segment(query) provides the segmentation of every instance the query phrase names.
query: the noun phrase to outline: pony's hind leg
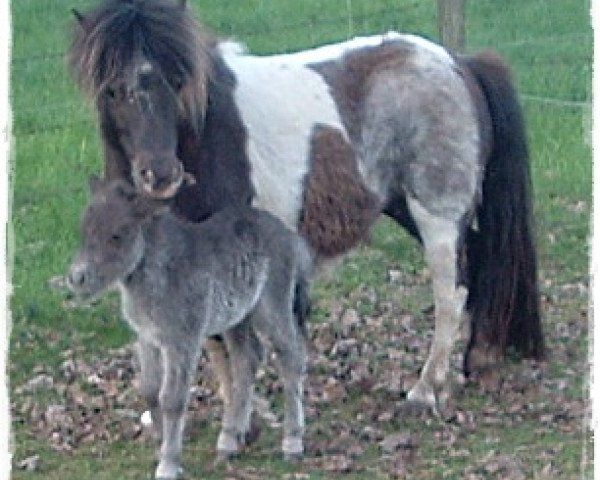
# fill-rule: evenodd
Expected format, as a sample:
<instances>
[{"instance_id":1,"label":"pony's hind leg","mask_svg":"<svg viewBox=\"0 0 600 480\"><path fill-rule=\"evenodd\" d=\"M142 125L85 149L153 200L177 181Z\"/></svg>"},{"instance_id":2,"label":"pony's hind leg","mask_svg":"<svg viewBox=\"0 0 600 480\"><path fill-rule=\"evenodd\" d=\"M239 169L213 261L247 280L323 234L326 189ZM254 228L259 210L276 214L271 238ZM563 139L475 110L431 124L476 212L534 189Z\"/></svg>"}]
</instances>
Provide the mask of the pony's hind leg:
<instances>
[{"instance_id":1,"label":"pony's hind leg","mask_svg":"<svg viewBox=\"0 0 600 480\"><path fill-rule=\"evenodd\" d=\"M232 382L230 394L230 401L224 404L224 411L221 430L217 444L218 453L220 457L227 458L237 455L243 445L250 430L250 422L252 410L252 392L259 359L253 347L250 329L246 320L224 333L224 338L227 349Z\"/></svg>"},{"instance_id":2,"label":"pony's hind leg","mask_svg":"<svg viewBox=\"0 0 600 480\"><path fill-rule=\"evenodd\" d=\"M452 350L455 341L458 336L464 307L467 296L467 288L458 285L457 253L459 248L460 230L457 222L432 215L417 200L409 199L408 204L411 214L417 225L424 245L426 259L431 272L435 309L435 329L428 357L417 382L408 394L408 401L424 404L436 412L443 407L449 393L448 375Z\"/></svg>"}]
</instances>

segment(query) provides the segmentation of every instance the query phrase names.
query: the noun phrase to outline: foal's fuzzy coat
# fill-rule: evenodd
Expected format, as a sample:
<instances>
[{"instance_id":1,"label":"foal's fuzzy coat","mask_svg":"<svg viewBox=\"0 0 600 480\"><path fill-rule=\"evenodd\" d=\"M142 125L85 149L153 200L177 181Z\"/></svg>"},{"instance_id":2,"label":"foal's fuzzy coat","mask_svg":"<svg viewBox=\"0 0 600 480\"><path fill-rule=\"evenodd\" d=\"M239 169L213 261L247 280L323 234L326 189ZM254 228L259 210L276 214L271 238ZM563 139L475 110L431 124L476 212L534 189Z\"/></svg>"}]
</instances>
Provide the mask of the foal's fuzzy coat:
<instances>
[{"instance_id":1,"label":"foal's fuzzy coat","mask_svg":"<svg viewBox=\"0 0 600 480\"><path fill-rule=\"evenodd\" d=\"M138 335L141 370L141 392L148 403L157 433L162 439L156 478L175 478L179 472L185 409L202 342L208 335L223 334L231 363L232 397L226 405L217 448L222 456L236 453L249 429L251 392L258 362L253 332L273 349L285 389L285 411L283 451L286 456L298 456L303 452L302 438L304 426L302 402L302 383L305 372L306 354L302 329L305 310L299 307L305 303L311 255L304 242L270 214L245 206L229 207L200 224L188 223L171 214L163 204L137 194L131 185L121 181L107 182L94 179L91 183L93 198L85 213L83 224L83 247L71 266L68 278L72 290L82 297L96 296L111 286L117 286L121 293L124 316Z\"/></svg>"}]
</instances>

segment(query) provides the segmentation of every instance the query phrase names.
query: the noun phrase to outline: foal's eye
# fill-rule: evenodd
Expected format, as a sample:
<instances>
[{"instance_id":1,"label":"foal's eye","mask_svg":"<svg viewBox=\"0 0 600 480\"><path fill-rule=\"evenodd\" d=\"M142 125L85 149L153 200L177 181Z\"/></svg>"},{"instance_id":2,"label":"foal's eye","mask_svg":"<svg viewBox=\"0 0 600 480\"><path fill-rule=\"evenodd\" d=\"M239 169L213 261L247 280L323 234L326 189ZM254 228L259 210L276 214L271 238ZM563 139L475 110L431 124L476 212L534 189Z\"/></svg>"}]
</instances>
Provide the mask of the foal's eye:
<instances>
[{"instance_id":1,"label":"foal's eye","mask_svg":"<svg viewBox=\"0 0 600 480\"><path fill-rule=\"evenodd\" d=\"M183 85L183 78L180 76L174 76L171 81L172 87L176 92L178 92L182 89Z\"/></svg>"},{"instance_id":2,"label":"foal's eye","mask_svg":"<svg viewBox=\"0 0 600 480\"><path fill-rule=\"evenodd\" d=\"M122 239L122 236L118 234L112 234L110 238L111 242L115 243L119 243Z\"/></svg>"},{"instance_id":3,"label":"foal's eye","mask_svg":"<svg viewBox=\"0 0 600 480\"><path fill-rule=\"evenodd\" d=\"M108 87L107 89L106 87L105 93L108 98L114 99L116 95L115 90L112 88Z\"/></svg>"}]
</instances>

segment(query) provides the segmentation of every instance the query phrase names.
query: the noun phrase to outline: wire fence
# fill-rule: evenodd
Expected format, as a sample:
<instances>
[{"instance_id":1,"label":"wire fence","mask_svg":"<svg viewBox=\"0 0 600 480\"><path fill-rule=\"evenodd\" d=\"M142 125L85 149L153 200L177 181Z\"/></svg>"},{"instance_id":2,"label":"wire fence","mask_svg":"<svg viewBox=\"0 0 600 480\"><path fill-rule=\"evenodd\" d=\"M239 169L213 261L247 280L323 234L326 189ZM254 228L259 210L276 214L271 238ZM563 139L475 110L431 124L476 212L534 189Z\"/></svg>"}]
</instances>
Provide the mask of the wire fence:
<instances>
[{"instance_id":1,"label":"wire fence","mask_svg":"<svg viewBox=\"0 0 600 480\"><path fill-rule=\"evenodd\" d=\"M591 82L593 31L580 22L566 22L562 30L546 29L551 35L536 35L536 30L516 29L511 25L494 25L496 33L489 33L492 21L486 17L471 18L467 16L466 52L470 53L489 48L501 52L516 73L522 102L537 124L527 132L533 138L553 120L565 133L561 138L552 138L550 134L537 139L533 168L540 181L536 186L536 197L541 204L548 205L562 198L574 198L588 206L591 189ZM52 41L38 44L27 38L21 38L19 47L28 42L28 48L18 48L11 58L13 130L20 153L19 168L31 174L39 158L61 156L72 168L97 170L100 152L95 109L81 94L68 74L65 58L70 31L64 29L52 36ZM391 0L323 0L344 6L335 13L326 15L319 11L301 12L297 15L271 19L268 12L257 12L246 19L239 14L208 11L201 20L222 37L232 37L248 44L252 52L265 53L290 51L357 36L394 30L419 34L436 41L437 27L434 7L428 12L424 2L434 6L434 0L402 0L403 8L400 13ZM14 0L35 5L34 18L19 18L13 24L13 32L19 35L49 25L58 17L67 25L70 3L94 2L98 0ZM74 192L64 192L64 185L40 177L35 180L35 202ZM555 230L552 218L541 217L538 222L540 232ZM562 228L580 228L575 213L571 219L562 219ZM234 9L236 2L223 2L222 9ZM284 0L251 0L257 5ZM29 192L18 201L33 202ZM217 0L194 0L198 2L217 2ZM316 4L321 0L305 0ZM46 21L45 15L54 17Z\"/></svg>"},{"instance_id":2,"label":"wire fence","mask_svg":"<svg viewBox=\"0 0 600 480\"><path fill-rule=\"evenodd\" d=\"M15 55L12 60L13 108L13 126L17 136L28 136L59 131L95 122L92 110L86 106L85 101L75 94L73 82L67 75L65 57L67 31L65 33L64 48L52 48L42 52ZM253 21L244 26L244 22L219 23L211 28L225 36L231 36L250 43L254 38L275 39L295 33L299 34L334 29L347 33L347 37L357 34L363 34L370 30L374 32L400 28L412 14L404 8L400 17L397 7L374 8L363 14L359 1L344 0L346 6L338 14L323 18L318 16L318 12L306 19L278 23L274 26L268 26L264 19L258 27ZM567 45L573 42L592 42L592 29L588 31L572 31L550 36L521 38L512 40L496 42L492 45L467 44L468 52L491 47L502 52L508 52L538 45ZM553 108L580 109L592 108L588 91L570 97L553 95L552 93L523 91L521 97L524 102ZM50 95L46 98L28 98L25 92L18 92L20 84L33 76L38 76L38 82L47 82L47 89L59 89L64 95ZM550 69L556 60L551 55L536 59L536 65ZM592 69L586 58L571 59L583 68ZM432 14L431 23L423 29L431 32L435 22ZM26 28L17 22L12 29ZM43 16L45 7L40 7L38 15ZM467 17L467 33L471 20Z\"/></svg>"}]
</instances>

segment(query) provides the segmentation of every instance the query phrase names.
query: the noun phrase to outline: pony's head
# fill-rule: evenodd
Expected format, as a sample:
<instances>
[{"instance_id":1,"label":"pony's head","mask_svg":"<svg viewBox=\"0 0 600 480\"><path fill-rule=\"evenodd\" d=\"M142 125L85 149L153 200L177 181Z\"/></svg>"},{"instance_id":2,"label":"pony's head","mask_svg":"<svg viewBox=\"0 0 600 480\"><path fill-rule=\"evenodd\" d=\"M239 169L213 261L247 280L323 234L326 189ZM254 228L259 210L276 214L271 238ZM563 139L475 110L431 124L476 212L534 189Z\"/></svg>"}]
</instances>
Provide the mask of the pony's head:
<instances>
[{"instance_id":1,"label":"pony's head","mask_svg":"<svg viewBox=\"0 0 600 480\"><path fill-rule=\"evenodd\" d=\"M177 155L179 126L185 121L194 128L200 128L206 107L206 84L210 75L212 40L204 35L183 2L160 0L108 0L98 8L84 15L74 11L77 23L70 55L70 66L81 87L97 102L104 139L123 159L124 167L137 188L156 198L167 198L173 196L183 179L183 167Z\"/></svg>"},{"instance_id":2,"label":"pony's head","mask_svg":"<svg viewBox=\"0 0 600 480\"><path fill-rule=\"evenodd\" d=\"M137 192L131 184L120 179L109 182L92 177L90 183L92 198L85 211L81 225L82 243L81 247L70 267L67 276L67 285L79 297L85 299L93 298L132 273L143 258L145 246L142 228L156 215L167 209L165 202L149 198Z\"/></svg>"}]
</instances>

